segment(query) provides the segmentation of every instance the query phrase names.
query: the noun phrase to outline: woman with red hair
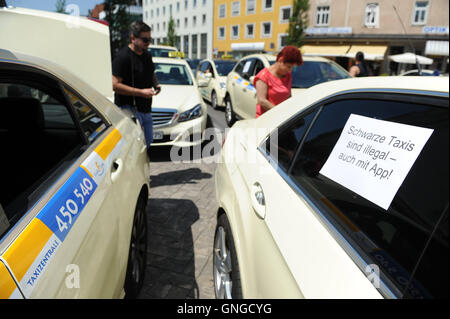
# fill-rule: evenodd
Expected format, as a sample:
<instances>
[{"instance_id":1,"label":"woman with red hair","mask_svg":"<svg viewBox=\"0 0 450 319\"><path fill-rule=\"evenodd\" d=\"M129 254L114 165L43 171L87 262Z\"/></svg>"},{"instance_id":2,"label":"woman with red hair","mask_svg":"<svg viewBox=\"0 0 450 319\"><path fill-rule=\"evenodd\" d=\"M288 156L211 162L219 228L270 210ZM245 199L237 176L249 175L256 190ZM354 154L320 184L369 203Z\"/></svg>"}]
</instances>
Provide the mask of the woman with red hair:
<instances>
[{"instance_id":1,"label":"woman with red hair","mask_svg":"<svg viewBox=\"0 0 450 319\"><path fill-rule=\"evenodd\" d=\"M262 70L257 74L254 80L254 85L256 89L257 102L256 113L256 118L267 111L289 98L291 96L292 80L291 72L295 66L299 66L303 64L303 60L300 50L294 46L285 46L277 56L277 59L275 63L269 67Z\"/></svg>"}]
</instances>

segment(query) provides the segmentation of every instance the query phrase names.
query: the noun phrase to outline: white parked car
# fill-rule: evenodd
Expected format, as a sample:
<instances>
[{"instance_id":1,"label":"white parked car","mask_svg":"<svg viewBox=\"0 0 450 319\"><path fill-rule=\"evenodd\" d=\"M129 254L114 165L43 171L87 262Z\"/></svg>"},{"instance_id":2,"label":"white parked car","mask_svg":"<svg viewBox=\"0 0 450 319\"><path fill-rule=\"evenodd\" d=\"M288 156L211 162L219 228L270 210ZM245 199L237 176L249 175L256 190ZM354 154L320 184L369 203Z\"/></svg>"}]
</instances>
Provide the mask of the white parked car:
<instances>
[{"instance_id":1,"label":"white parked car","mask_svg":"<svg viewBox=\"0 0 450 319\"><path fill-rule=\"evenodd\" d=\"M154 97L152 106L153 128L154 133L152 146L162 146L173 145L181 147L185 147L194 146L201 143L201 138L206 127L207 117L207 108L199 92L198 88L191 70L187 63L184 59L158 58L152 58L155 65L155 74L161 87L161 93Z\"/></svg>"},{"instance_id":2,"label":"white parked car","mask_svg":"<svg viewBox=\"0 0 450 319\"><path fill-rule=\"evenodd\" d=\"M109 47L109 29L103 25L80 17L74 28L68 28L68 15L15 8L0 8L0 145L2 145L0 189L0 298L103 298L136 297L143 282L146 264L147 228L145 210L149 193L149 167L143 130L107 98L112 98L111 65ZM59 64L45 60L45 55Z\"/></svg>"},{"instance_id":3,"label":"white parked car","mask_svg":"<svg viewBox=\"0 0 450 319\"><path fill-rule=\"evenodd\" d=\"M197 68L196 76L198 85L203 98L211 103L211 105L215 110L219 107L225 106L225 97L227 76L233 68L237 61L229 60L215 60L205 59L207 60L202 60Z\"/></svg>"},{"instance_id":4,"label":"white parked car","mask_svg":"<svg viewBox=\"0 0 450 319\"><path fill-rule=\"evenodd\" d=\"M256 75L263 69L270 66L276 62L276 56L267 54L253 54L245 57L239 60L232 71L228 74L226 87L225 106L225 118L228 126L232 126L237 119L250 119L255 118L257 101L256 94L256 90L253 83ZM292 94L293 96L310 87L317 84L351 77L347 71L334 62L324 58L318 57L303 57L304 64L299 67L295 67L292 73Z\"/></svg>"},{"instance_id":5,"label":"white parked car","mask_svg":"<svg viewBox=\"0 0 450 319\"><path fill-rule=\"evenodd\" d=\"M227 135L215 176L218 221L214 241L213 268L216 297L224 298L448 298L449 252L449 165L449 105L449 79L442 77L425 78L372 77L329 82L317 85L293 97L257 119L236 122Z\"/></svg>"}]
</instances>

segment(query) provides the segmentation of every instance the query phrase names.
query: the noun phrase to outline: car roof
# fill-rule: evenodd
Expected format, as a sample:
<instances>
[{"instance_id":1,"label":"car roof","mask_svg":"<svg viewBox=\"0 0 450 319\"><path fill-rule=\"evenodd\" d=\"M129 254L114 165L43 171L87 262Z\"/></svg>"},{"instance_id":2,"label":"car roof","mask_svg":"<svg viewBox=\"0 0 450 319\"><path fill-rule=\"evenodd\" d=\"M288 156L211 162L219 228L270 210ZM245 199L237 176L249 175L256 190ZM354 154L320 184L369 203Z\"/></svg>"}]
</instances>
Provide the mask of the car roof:
<instances>
[{"instance_id":1,"label":"car roof","mask_svg":"<svg viewBox=\"0 0 450 319\"><path fill-rule=\"evenodd\" d=\"M363 93L361 92L371 93L377 92L390 93L428 95L436 94L448 98L449 88L449 78L445 77L406 77L400 76L390 77L382 76L380 77L368 77L344 79L327 82L316 85L294 96L276 107L269 112L264 113L259 119L255 125L258 127L275 127L301 111L305 108L318 102L338 94L341 95L347 93Z\"/></svg>"},{"instance_id":2,"label":"car roof","mask_svg":"<svg viewBox=\"0 0 450 319\"><path fill-rule=\"evenodd\" d=\"M154 63L161 63L174 64L178 64L187 65L187 64L186 60L182 59L171 58L161 57L153 57L152 59Z\"/></svg>"},{"instance_id":3,"label":"car roof","mask_svg":"<svg viewBox=\"0 0 450 319\"><path fill-rule=\"evenodd\" d=\"M172 46L160 45L149 45L150 50L151 49L154 48L167 49L171 49L177 51L177 48Z\"/></svg>"},{"instance_id":4,"label":"car roof","mask_svg":"<svg viewBox=\"0 0 450 319\"><path fill-rule=\"evenodd\" d=\"M239 59L241 60L245 58L251 58L255 57L262 58L266 58L269 62L277 60L276 59L276 55L270 54L252 54ZM323 62L327 62L332 61L328 59L323 57L313 56L305 56L303 55L302 57L304 61L312 61Z\"/></svg>"}]
</instances>

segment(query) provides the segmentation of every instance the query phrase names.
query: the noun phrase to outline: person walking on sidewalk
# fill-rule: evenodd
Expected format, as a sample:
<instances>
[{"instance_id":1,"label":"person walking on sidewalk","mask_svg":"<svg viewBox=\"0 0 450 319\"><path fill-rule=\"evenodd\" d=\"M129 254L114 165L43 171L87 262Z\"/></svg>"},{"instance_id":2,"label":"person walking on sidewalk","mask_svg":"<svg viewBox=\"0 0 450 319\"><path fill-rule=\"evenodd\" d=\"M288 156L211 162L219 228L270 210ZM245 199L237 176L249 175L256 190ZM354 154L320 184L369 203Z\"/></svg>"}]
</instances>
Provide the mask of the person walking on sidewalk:
<instances>
[{"instance_id":1,"label":"person walking on sidewalk","mask_svg":"<svg viewBox=\"0 0 450 319\"><path fill-rule=\"evenodd\" d=\"M143 128L147 147L147 152L153 140L153 123L151 111L152 102L152 98L159 93L161 88L155 75L155 68L153 63L151 54L147 50L150 44L151 38L151 29L148 25L141 21L136 21L130 24L130 43L119 51L112 64L113 89L115 93L115 104L121 108L130 110L136 117Z\"/></svg>"}]
</instances>

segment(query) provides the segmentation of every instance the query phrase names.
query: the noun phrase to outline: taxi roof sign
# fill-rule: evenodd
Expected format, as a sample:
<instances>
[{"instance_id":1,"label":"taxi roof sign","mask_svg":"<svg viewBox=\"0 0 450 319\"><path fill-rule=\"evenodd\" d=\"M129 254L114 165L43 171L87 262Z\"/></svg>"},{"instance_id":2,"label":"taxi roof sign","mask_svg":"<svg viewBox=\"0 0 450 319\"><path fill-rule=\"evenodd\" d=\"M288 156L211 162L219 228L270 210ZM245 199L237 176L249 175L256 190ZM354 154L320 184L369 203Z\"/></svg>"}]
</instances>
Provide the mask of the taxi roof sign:
<instances>
[{"instance_id":1,"label":"taxi roof sign","mask_svg":"<svg viewBox=\"0 0 450 319\"><path fill-rule=\"evenodd\" d=\"M185 55L184 52L176 51L170 51L172 52L168 52L168 57L173 58L184 58Z\"/></svg>"}]
</instances>

